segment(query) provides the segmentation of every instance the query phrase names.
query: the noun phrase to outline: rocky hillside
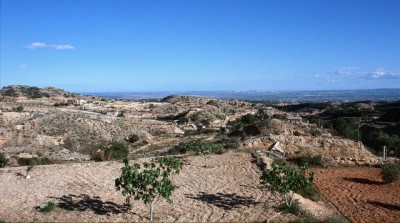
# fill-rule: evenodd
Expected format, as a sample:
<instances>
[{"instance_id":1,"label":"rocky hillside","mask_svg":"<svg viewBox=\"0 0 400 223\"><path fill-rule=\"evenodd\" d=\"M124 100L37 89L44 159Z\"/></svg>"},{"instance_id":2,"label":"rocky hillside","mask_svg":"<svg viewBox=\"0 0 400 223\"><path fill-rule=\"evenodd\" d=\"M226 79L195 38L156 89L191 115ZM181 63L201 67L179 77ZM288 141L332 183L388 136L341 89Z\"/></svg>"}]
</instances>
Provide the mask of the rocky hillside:
<instances>
[{"instance_id":1,"label":"rocky hillside","mask_svg":"<svg viewBox=\"0 0 400 223\"><path fill-rule=\"evenodd\" d=\"M0 101L0 152L4 153L9 157L18 157L21 153L25 153L63 160L89 160L89 154L113 140L124 141L132 135L140 136L138 141L128 143L131 155L139 151L163 151L194 138L204 138L218 142L240 142L241 147L250 150L262 149L267 151L274 143L279 142L288 157L303 155L322 155L325 160L332 163L347 164L373 164L378 162L373 154L369 153L365 147L354 141L332 136L331 130L317 128L315 124L301 123L290 123L286 118L295 115L289 112L284 112L264 105L234 100L223 100L183 96L169 96L158 102L128 102L105 99L96 97L77 95L52 87L40 89L35 87L21 86L9 86L0 90L2 97Z\"/></svg>"}]
</instances>

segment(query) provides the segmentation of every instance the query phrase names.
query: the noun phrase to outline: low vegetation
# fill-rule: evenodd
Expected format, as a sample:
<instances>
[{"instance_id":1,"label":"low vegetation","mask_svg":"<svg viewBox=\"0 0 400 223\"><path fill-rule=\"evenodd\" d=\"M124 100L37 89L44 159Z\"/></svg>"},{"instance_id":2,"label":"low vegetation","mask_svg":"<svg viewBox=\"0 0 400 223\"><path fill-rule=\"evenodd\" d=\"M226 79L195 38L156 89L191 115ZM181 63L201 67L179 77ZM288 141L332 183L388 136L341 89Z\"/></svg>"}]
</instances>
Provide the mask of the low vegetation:
<instances>
[{"instance_id":1,"label":"low vegetation","mask_svg":"<svg viewBox=\"0 0 400 223\"><path fill-rule=\"evenodd\" d=\"M381 166L381 175L385 183L391 183L396 181L399 179L400 171L400 165L397 163L386 163Z\"/></svg>"},{"instance_id":2,"label":"low vegetation","mask_svg":"<svg viewBox=\"0 0 400 223\"><path fill-rule=\"evenodd\" d=\"M121 141L113 140L107 145L106 146L102 146L99 150L91 152L91 158L96 161L120 160L128 156L129 148L127 144Z\"/></svg>"},{"instance_id":3,"label":"low vegetation","mask_svg":"<svg viewBox=\"0 0 400 223\"><path fill-rule=\"evenodd\" d=\"M44 213L50 212L55 209L56 205L52 202L48 202L43 204L39 207L39 211L42 212L46 212Z\"/></svg>"},{"instance_id":4,"label":"low vegetation","mask_svg":"<svg viewBox=\"0 0 400 223\"><path fill-rule=\"evenodd\" d=\"M261 134L261 130L260 129L257 125L257 123L260 123L269 118L268 115L265 114L261 108L255 115L249 114L247 114L239 118L232 122L229 122L228 125L229 125L231 130L229 134L227 134L231 137L240 137L243 141L246 137L251 136L256 136Z\"/></svg>"},{"instance_id":5,"label":"low vegetation","mask_svg":"<svg viewBox=\"0 0 400 223\"><path fill-rule=\"evenodd\" d=\"M139 141L139 136L136 134L132 134L130 135L126 138L126 142L127 141L131 143L135 143Z\"/></svg>"},{"instance_id":6,"label":"low vegetation","mask_svg":"<svg viewBox=\"0 0 400 223\"><path fill-rule=\"evenodd\" d=\"M315 105L305 103L291 106L286 106L285 110L299 111L306 112L318 107L322 112L315 115L311 115L306 118L311 122L309 123L315 123L318 127L322 127L334 130L337 135L354 140L358 140L374 151L376 155L382 155L382 150L383 146L387 146L390 156L400 157L400 102L381 102L361 101L357 102L342 103L339 105L334 105L330 103L319 103L321 107ZM316 136L322 133L313 130L310 134Z\"/></svg>"},{"instance_id":7,"label":"low vegetation","mask_svg":"<svg viewBox=\"0 0 400 223\"><path fill-rule=\"evenodd\" d=\"M7 160L5 154L0 152L0 168L5 166L7 162Z\"/></svg>"},{"instance_id":8,"label":"low vegetation","mask_svg":"<svg viewBox=\"0 0 400 223\"><path fill-rule=\"evenodd\" d=\"M294 200L289 207L286 203L285 203L280 204L279 208L281 212L288 213L298 216L301 214L301 210L300 203L296 200Z\"/></svg>"},{"instance_id":9,"label":"low vegetation","mask_svg":"<svg viewBox=\"0 0 400 223\"><path fill-rule=\"evenodd\" d=\"M313 201L318 201L322 198L321 197L319 190L313 185L299 190L296 192L298 193L305 198L309 199Z\"/></svg>"},{"instance_id":10,"label":"low vegetation","mask_svg":"<svg viewBox=\"0 0 400 223\"><path fill-rule=\"evenodd\" d=\"M291 161L295 163L300 166L306 165L316 167L320 167L324 166L324 162L321 155L311 156L313 155L301 155L303 156L295 157L288 160Z\"/></svg>"},{"instance_id":11,"label":"low vegetation","mask_svg":"<svg viewBox=\"0 0 400 223\"><path fill-rule=\"evenodd\" d=\"M19 165L22 166L27 166L42 165L46 165L53 164L54 162L54 161L47 157L36 157L32 158L20 158L17 160Z\"/></svg>"},{"instance_id":12,"label":"low vegetation","mask_svg":"<svg viewBox=\"0 0 400 223\"><path fill-rule=\"evenodd\" d=\"M20 105L11 109L13 110L11 111L16 112L23 112L24 110L24 109L23 105Z\"/></svg>"},{"instance_id":13,"label":"low vegetation","mask_svg":"<svg viewBox=\"0 0 400 223\"><path fill-rule=\"evenodd\" d=\"M338 118L334 120L332 126L338 133L340 135L347 138L353 139L357 139L357 128L356 124L349 119L343 118Z\"/></svg>"},{"instance_id":14,"label":"low vegetation","mask_svg":"<svg viewBox=\"0 0 400 223\"><path fill-rule=\"evenodd\" d=\"M381 153L383 146L387 146L388 150L393 152L388 154L396 157L400 157L400 136L395 134L391 134L387 133L382 130L375 128L370 127L366 127L361 129L361 134L363 143L372 148L379 153Z\"/></svg>"}]
</instances>

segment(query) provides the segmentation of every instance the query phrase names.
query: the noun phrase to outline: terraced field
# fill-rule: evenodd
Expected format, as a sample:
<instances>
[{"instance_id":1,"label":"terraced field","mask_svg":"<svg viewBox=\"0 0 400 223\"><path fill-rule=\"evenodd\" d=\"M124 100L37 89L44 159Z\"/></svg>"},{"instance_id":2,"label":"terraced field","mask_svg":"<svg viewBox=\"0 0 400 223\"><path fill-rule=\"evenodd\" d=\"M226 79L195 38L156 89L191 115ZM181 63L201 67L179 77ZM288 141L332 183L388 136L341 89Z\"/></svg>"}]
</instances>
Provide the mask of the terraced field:
<instances>
[{"instance_id":1,"label":"terraced field","mask_svg":"<svg viewBox=\"0 0 400 223\"><path fill-rule=\"evenodd\" d=\"M148 220L148 208L143 203L134 201L131 208L124 205L124 197L114 187L114 179L119 176L122 164L117 162L104 162L100 163L82 163L40 166L35 166L30 173L31 179L25 179L26 167L4 168L0 170L0 219L9 222L46 222L50 221L73 222L135 222ZM172 197L173 205L163 201L159 201L155 209L155 220L174 222L178 221L185 222L191 221L200 222L262 221L275 214L273 209L266 210L264 205L268 199L269 194L259 188L259 169L252 161L251 154L230 152L225 154L212 156L208 161L209 168L204 168L204 159L200 157L187 157L181 173L173 178L178 187ZM43 202L53 201L59 207L49 213L42 213L38 211L38 206Z\"/></svg>"}]
</instances>

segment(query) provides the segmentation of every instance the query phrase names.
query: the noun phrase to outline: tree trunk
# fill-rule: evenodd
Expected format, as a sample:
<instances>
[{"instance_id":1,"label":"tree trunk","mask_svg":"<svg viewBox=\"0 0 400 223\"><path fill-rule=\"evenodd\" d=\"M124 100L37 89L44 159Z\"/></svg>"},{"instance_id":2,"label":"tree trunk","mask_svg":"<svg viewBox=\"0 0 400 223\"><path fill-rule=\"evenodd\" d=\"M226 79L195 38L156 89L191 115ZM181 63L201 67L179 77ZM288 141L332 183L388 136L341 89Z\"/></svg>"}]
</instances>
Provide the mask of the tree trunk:
<instances>
[{"instance_id":1,"label":"tree trunk","mask_svg":"<svg viewBox=\"0 0 400 223\"><path fill-rule=\"evenodd\" d=\"M289 199L290 202L289 205L290 208L293 202L293 200L294 192L291 192L289 196L290 201Z\"/></svg>"},{"instance_id":2,"label":"tree trunk","mask_svg":"<svg viewBox=\"0 0 400 223\"><path fill-rule=\"evenodd\" d=\"M286 206L289 207L290 207L288 195L286 193L284 196Z\"/></svg>"},{"instance_id":3,"label":"tree trunk","mask_svg":"<svg viewBox=\"0 0 400 223\"><path fill-rule=\"evenodd\" d=\"M154 202L151 202L150 205L150 220L153 221L153 216L154 206Z\"/></svg>"},{"instance_id":4,"label":"tree trunk","mask_svg":"<svg viewBox=\"0 0 400 223\"><path fill-rule=\"evenodd\" d=\"M205 157L205 168L207 168L207 157Z\"/></svg>"}]
</instances>

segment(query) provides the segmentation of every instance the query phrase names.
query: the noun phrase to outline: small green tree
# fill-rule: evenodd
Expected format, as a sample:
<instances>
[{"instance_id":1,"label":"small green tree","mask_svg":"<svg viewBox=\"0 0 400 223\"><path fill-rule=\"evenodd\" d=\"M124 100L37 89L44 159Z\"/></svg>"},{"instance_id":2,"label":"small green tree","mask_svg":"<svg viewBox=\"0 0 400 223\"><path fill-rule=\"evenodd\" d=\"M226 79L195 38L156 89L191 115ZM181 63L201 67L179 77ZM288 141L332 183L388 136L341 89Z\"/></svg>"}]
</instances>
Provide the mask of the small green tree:
<instances>
[{"instance_id":1,"label":"small green tree","mask_svg":"<svg viewBox=\"0 0 400 223\"><path fill-rule=\"evenodd\" d=\"M300 171L286 166L285 162L284 164L280 165L273 164L271 169L263 172L260 178L262 184L266 184L271 191L279 193L284 199L286 207L291 207L293 200L294 191L295 192L301 189L307 188L313 185L314 177L314 172L311 171L307 178L306 174L307 168L308 168L306 164L300 167Z\"/></svg>"},{"instance_id":2,"label":"small green tree","mask_svg":"<svg viewBox=\"0 0 400 223\"><path fill-rule=\"evenodd\" d=\"M124 165L121 176L115 180L115 186L117 191L122 190L122 194L126 197L126 203L130 204L131 196L136 200L142 200L150 209L150 220L153 220L153 214L155 205L160 198L164 198L167 202L172 203L170 197L175 189L175 186L170 179L171 173L179 173L182 165L177 163L173 158L165 159L157 165L153 162L149 163L146 162L142 165L136 164L130 165L129 161L126 157L123 161Z\"/></svg>"},{"instance_id":3,"label":"small green tree","mask_svg":"<svg viewBox=\"0 0 400 223\"><path fill-rule=\"evenodd\" d=\"M352 139L357 139L357 128L356 124L351 121L350 119L342 118L338 118L334 120L332 124L333 128L338 132L338 134L344 137Z\"/></svg>"},{"instance_id":4,"label":"small green tree","mask_svg":"<svg viewBox=\"0 0 400 223\"><path fill-rule=\"evenodd\" d=\"M187 145L187 149L191 151L193 151L197 154L203 156L203 157L205 160L205 166L207 169L207 159L214 153L218 152L222 150L222 146L218 144L213 143L205 140L200 139L189 142Z\"/></svg>"}]
</instances>

